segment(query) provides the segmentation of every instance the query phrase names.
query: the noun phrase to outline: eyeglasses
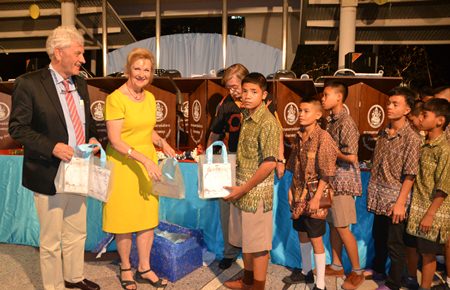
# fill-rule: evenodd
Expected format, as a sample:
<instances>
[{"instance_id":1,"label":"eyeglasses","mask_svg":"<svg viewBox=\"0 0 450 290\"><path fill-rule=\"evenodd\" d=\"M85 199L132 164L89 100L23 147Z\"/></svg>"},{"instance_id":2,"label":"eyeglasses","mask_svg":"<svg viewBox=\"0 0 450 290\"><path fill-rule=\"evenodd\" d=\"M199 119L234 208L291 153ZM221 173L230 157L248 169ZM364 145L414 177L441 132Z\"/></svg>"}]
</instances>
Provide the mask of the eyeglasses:
<instances>
[{"instance_id":1,"label":"eyeglasses","mask_svg":"<svg viewBox=\"0 0 450 290\"><path fill-rule=\"evenodd\" d=\"M234 93L239 92L239 90L240 88L236 86L232 86L234 87L227 87L227 88L230 93Z\"/></svg>"}]
</instances>

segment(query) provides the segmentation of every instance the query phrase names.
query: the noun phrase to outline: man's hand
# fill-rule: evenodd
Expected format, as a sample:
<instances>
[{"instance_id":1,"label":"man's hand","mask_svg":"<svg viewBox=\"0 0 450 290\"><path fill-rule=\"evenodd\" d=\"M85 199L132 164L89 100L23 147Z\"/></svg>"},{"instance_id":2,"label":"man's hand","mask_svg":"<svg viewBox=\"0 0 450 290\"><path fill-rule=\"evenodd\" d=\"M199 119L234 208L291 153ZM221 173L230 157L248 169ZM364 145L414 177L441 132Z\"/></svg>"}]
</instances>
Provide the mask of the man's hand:
<instances>
[{"instance_id":1,"label":"man's hand","mask_svg":"<svg viewBox=\"0 0 450 290\"><path fill-rule=\"evenodd\" d=\"M225 186L224 188L230 192L231 193L227 196L223 198L226 201L233 201L237 200L247 193L243 190L242 186L230 186L232 187Z\"/></svg>"},{"instance_id":2,"label":"man's hand","mask_svg":"<svg viewBox=\"0 0 450 290\"><path fill-rule=\"evenodd\" d=\"M52 152L53 155L58 158L65 162L69 162L73 156L74 152L74 149L70 146L66 144L62 143L57 143L54 148Z\"/></svg>"},{"instance_id":3,"label":"man's hand","mask_svg":"<svg viewBox=\"0 0 450 290\"><path fill-rule=\"evenodd\" d=\"M392 220L393 224L397 224L401 222L405 219L406 215L406 208L404 203L402 202L397 201L394 205L391 210Z\"/></svg>"},{"instance_id":4,"label":"man's hand","mask_svg":"<svg viewBox=\"0 0 450 290\"><path fill-rule=\"evenodd\" d=\"M89 144L96 144L100 145L100 147L97 147L93 149L93 153L94 155L98 153L100 150L101 144L100 143L96 138L90 138L89 141L88 145Z\"/></svg>"},{"instance_id":5,"label":"man's hand","mask_svg":"<svg viewBox=\"0 0 450 290\"><path fill-rule=\"evenodd\" d=\"M427 233L431 228L434 217L433 215L427 213L422 219L419 225L419 230L421 230L423 232Z\"/></svg>"}]
</instances>

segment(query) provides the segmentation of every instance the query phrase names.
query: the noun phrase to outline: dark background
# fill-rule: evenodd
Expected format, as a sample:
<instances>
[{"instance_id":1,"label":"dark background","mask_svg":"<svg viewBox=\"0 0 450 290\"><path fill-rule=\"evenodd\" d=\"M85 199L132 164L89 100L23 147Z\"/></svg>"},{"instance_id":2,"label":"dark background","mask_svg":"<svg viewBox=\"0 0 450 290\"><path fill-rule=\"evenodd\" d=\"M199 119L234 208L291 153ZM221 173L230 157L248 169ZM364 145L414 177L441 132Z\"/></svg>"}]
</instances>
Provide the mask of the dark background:
<instances>
[{"instance_id":1,"label":"dark background","mask_svg":"<svg viewBox=\"0 0 450 290\"><path fill-rule=\"evenodd\" d=\"M427 90L431 87L437 87L450 84L450 45L379 45L378 50L378 70L384 70L384 76L401 76L405 83L418 90ZM338 54L333 45L313 46L299 45L296 56L291 68L298 76L306 72L315 79L320 76L333 74L337 69ZM49 60L46 52L34 53L13 53L7 54L0 52L0 77L4 80L13 79L26 72L27 64L31 70L48 64ZM209 17L207 21L200 17L194 18L163 19L161 25L161 35L180 33L221 33L221 17ZM138 41L155 36L155 22L146 20L131 20L124 22ZM245 29L245 18L233 16L228 18L228 31L230 35L243 36ZM97 50L97 68L93 75L101 76L102 68L102 51ZM356 46L356 52L371 53L373 46ZM91 52L87 51L85 55L86 61L85 68L90 71L90 64Z\"/></svg>"}]
</instances>

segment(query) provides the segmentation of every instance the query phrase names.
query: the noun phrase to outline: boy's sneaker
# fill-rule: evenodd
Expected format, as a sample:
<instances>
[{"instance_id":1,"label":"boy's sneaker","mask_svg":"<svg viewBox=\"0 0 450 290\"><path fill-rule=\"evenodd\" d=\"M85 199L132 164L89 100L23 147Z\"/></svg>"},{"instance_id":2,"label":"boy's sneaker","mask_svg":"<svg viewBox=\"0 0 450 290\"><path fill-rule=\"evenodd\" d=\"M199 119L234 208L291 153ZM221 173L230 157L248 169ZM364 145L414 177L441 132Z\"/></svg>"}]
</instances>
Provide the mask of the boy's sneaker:
<instances>
[{"instance_id":1,"label":"boy's sneaker","mask_svg":"<svg viewBox=\"0 0 450 290\"><path fill-rule=\"evenodd\" d=\"M333 269L332 265L330 264L325 266L325 275L328 276L333 276L340 277L345 276L344 269L342 268L339 270L337 270Z\"/></svg>"},{"instance_id":2,"label":"boy's sneaker","mask_svg":"<svg viewBox=\"0 0 450 290\"><path fill-rule=\"evenodd\" d=\"M342 283L342 288L345 290L354 290L358 288L365 280L365 278L364 273L358 274L356 272L352 271L346 278L344 281L343 285Z\"/></svg>"},{"instance_id":3,"label":"boy's sneaker","mask_svg":"<svg viewBox=\"0 0 450 290\"><path fill-rule=\"evenodd\" d=\"M402 284L403 287L408 289L409 290L417 290L419 287L419 285L416 277L407 277L403 279Z\"/></svg>"},{"instance_id":4,"label":"boy's sneaker","mask_svg":"<svg viewBox=\"0 0 450 290\"><path fill-rule=\"evenodd\" d=\"M308 272L307 275L305 275L300 271L302 270L294 270L291 275L287 276L282 279L283 282L287 284L295 284L304 283L309 284L314 283L314 279L313 272L311 271Z\"/></svg>"},{"instance_id":5,"label":"boy's sneaker","mask_svg":"<svg viewBox=\"0 0 450 290\"><path fill-rule=\"evenodd\" d=\"M433 290L450 290L450 288L448 284L447 283L443 283L443 284L436 285L430 288Z\"/></svg>"},{"instance_id":6,"label":"boy's sneaker","mask_svg":"<svg viewBox=\"0 0 450 290\"><path fill-rule=\"evenodd\" d=\"M326 290L326 286L324 289L318 288L315 284L314 287L312 290Z\"/></svg>"}]
</instances>

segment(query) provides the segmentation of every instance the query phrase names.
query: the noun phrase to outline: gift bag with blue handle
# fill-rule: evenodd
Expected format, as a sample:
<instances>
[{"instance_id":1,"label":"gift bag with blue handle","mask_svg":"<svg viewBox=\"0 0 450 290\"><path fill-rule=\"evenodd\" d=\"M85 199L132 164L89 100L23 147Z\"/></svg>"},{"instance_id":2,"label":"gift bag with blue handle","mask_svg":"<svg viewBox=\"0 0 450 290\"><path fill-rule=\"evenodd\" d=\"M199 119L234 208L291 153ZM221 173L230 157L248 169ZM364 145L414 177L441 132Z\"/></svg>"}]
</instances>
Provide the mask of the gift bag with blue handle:
<instances>
[{"instance_id":1,"label":"gift bag with blue handle","mask_svg":"<svg viewBox=\"0 0 450 290\"><path fill-rule=\"evenodd\" d=\"M233 166L229 161L228 155L225 144L221 141L216 141L207 148L205 154L199 156L198 169L198 182L199 184L198 189L199 197L204 199L211 198L221 198L229 195L229 191L223 188L225 186L232 186L234 180L233 171L234 173ZM216 156L220 158L214 158L213 151L213 146L222 146L221 155Z\"/></svg>"},{"instance_id":2,"label":"gift bag with blue handle","mask_svg":"<svg viewBox=\"0 0 450 290\"><path fill-rule=\"evenodd\" d=\"M172 198L183 199L185 198L185 187L183 178L178 162L175 158L167 158L160 162L159 166L162 172L161 180L153 182L153 190L154 194L161 196Z\"/></svg>"},{"instance_id":3,"label":"gift bag with blue handle","mask_svg":"<svg viewBox=\"0 0 450 290\"><path fill-rule=\"evenodd\" d=\"M109 191L109 182L111 175L112 164L106 161L106 154L100 144L81 144L75 148L74 155L70 161L71 162L61 162L55 179L56 193L68 193L89 196L104 202L108 201ZM100 147L100 158L93 156L92 152L96 147Z\"/></svg>"}]
</instances>

